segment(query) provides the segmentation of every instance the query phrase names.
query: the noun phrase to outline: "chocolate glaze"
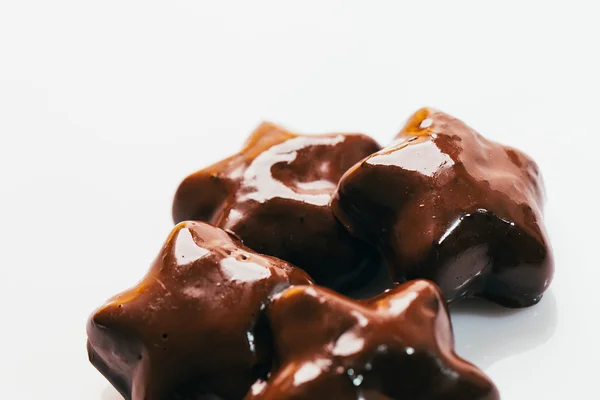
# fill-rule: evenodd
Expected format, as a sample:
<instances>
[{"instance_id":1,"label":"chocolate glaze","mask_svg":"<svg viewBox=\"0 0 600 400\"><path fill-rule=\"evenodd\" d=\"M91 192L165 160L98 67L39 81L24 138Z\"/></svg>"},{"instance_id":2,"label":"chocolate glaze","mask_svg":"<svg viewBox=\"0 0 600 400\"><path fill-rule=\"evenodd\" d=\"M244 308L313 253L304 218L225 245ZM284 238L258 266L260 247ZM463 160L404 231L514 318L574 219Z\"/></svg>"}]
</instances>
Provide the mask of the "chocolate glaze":
<instances>
[{"instance_id":1,"label":"chocolate glaze","mask_svg":"<svg viewBox=\"0 0 600 400\"><path fill-rule=\"evenodd\" d=\"M269 297L293 284L311 284L310 278L302 271L283 261L258 254L242 245L222 230L200 222L185 222L176 226L147 274L137 286L114 297L92 314L88 323L88 351L91 362L119 391L126 399L140 400L203 399L241 399L253 382L268 370L272 356L269 330L261 328L257 321L261 309Z\"/></svg>"},{"instance_id":2,"label":"chocolate glaze","mask_svg":"<svg viewBox=\"0 0 600 400\"><path fill-rule=\"evenodd\" d=\"M431 279L440 285L448 301L470 296L480 296L509 307L525 307L537 303L550 283L553 273L553 261L550 247L542 221L543 185L537 164L518 150L489 141L462 122L444 113L430 109L421 109L412 116L392 144L356 165L344 175L332 200L332 211L352 233L376 245L385 257L395 281L419 278Z\"/></svg>"},{"instance_id":3,"label":"chocolate glaze","mask_svg":"<svg viewBox=\"0 0 600 400\"><path fill-rule=\"evenodd\" d=\"M490 380L474 366L458 357L454 352L453 334L444 299L436 285L427 280L418 280L403 284L372 299L361 302L353 301L327 289L315 286L295 286L275 296L266 311L275 342L276 366L268 380L259 380L246 395L246 400L360 399L365 400L403 399L420 400L485 400L499 399L498 391Z\"/></svg>"},{"instance_id":4,"label":"chocolate glaze","mask_svg":"<svg viewBox=\"0 0 600 400\"><path fill-rule=\"evenodd\" d=\"M187 177L178 188L173 205L173 217L175 221L190 220L206 221L234 233L248 246L258 252L282 258L306 270L319 284L337 289L350 289L373 276L379 265L376 253L365 243L351 236L334 217L329 206L331 195L344 172L358 161L381 148L372 138L359 134L298 135L270 123L263 123L251 135L241 152Z\"/></svg>"}]
</instances>

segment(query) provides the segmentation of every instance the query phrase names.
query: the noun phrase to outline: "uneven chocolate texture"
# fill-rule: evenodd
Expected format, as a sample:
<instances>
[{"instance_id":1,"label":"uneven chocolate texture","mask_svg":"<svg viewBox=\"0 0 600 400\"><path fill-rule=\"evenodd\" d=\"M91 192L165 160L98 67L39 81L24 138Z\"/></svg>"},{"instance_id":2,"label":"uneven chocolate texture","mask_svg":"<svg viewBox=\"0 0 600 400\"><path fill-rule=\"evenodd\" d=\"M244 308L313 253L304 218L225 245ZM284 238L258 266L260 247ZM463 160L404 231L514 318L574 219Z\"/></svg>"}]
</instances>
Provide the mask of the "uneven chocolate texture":
<instances>
[{"instance_id":1,"label":"uneven chocolate texture","mask_svg":"<svg viewBox=\"0 0 600 400\"><path fill-rule=\"evenodd\" d=\"M311 279L302 271L283 261L258 254L242 245L225 231L200 222L185 222L176 226L147 274L137 286L112 298L90 317L87 328L89 360L118 390L126 399L141 400L153 400L242 399L255 380L264 375L270 366L271 337L268 329L263 329L258 321L261 309L272 295L294 284L311 284Z\"/></svg>"},{"instance_id":2,"label":"uneven chocolate texture","mask_svg":"<svg viewBox=\"0 0 600 400\"><path fill-rule=\"evenodd\" d=\"M386 259L394 279L401 282L408 279L425 278L436 281L449 301L471 296L480 296L509 307L524 307L538 303L553 277L553 262L550 245L542 222L543 184L537 165L529 157L517 150L487 140L461 121L437 110L421 109L412 116L392 144L357 164L344 175L332 200L332 208L335 215L352 233L377 246Z\"/></svg>"},{"instance_id":3,"label":"uneven chocolate texture","mask_svg":"<svg viewBox=\"0 0 600 400\"><path fill-rule=\"evenodd\" d=\"M270 123L263 123L255 131L239 153L187 177L178 188L173 205L174 221L191 220L205 221L231 232L240 238L244 244L258 252L282 258L305 270L319 284L339 290L350 289L372 277L379 266L377 253L371 247L350 235L334 217L329 206L331 196L344 172L357 162L381 148L374 140L364 135L354 134L298 135Z\"/></svg>"},{"instance_id":4,"label":"uneven chocolate texture","mask_svg":"<svg viewBox=\"0 0 600 400\"><path fill-rule=\"evenodd\" d=\"M454 352L453 334L444 299L436 285L427 280L416 280L401 285L367 301L360 302L351 300L327 289L315 286L299 286L290 288L274 297L266 311L275 342L276 366L268 379L257 381L246 396L246 400L310 400L314 399L377 400L407 399L416 400L490 400L499 399L498 391L490 380L474 366L458 357Z\"/></svg>"}]
</instances>

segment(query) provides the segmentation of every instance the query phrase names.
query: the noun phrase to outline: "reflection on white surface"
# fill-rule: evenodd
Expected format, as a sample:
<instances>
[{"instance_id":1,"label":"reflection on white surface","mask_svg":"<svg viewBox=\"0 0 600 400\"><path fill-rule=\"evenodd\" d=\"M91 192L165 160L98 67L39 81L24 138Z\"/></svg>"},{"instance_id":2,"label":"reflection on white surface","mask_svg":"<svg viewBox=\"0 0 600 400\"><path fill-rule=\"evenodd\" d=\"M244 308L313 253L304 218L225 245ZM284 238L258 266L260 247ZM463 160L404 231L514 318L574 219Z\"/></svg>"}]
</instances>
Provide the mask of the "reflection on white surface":
<instances>
[{"instance_id":1,"label":"reflection on white surface","mask_svg":"<svg viewBox=\"0 0 600 400\"><path fill-rule=\"evenodd\" d=\"M551 288L544 295L540 303L531 307L522 309L508 309L480 299L470 299L461 301L451 307L450 312L453 323L457 354L481 368L486 369L501 359L531 350L549 340L554 334L557 324L557 311L556 300Z\"/></svg>"},{"instance_id":2,"label":"reflection on white surface","mask_svg":"<svg viewBox=\"0 0 600 400\"><path fill-rule=\"evenodd\" d=\"M108 386L103 392L101 395L100 400L124 400L124 399L112 386Z\"/></svg>"},{"instance_id":3,"label":"reflection on white surface","mask_svg":"<svg viewBox=\"0 0 600 400\"><path fill-rule=\"evenodd\" d=\"M101 395L99 400L125 400L112 386L108 386ZM197 395L193 400L219 400L219 398L213 395ZM266 383L258 382L251 387L254 392L255 388L261 389L261 384L263 385Z\"/></svg>"},{"instance_id":4,"label":"reflection on white surface","mask_svg":"<svg viewBox=\"0 0 600 400\"><path fill-rule=\"evenodd\" d=\"M558 318L556 300L551 287L544 295L539 304L523 309L508 309L481 299L466 299L458 302L450 308L450 312L453 326L457 354L481 368L485 370L498 361L533 349L549 340L555 333ZM381 267L376 277L364 287L349 294L354 298L366 299L394 286L386 269Z\"/></svg>"}]
</instances>

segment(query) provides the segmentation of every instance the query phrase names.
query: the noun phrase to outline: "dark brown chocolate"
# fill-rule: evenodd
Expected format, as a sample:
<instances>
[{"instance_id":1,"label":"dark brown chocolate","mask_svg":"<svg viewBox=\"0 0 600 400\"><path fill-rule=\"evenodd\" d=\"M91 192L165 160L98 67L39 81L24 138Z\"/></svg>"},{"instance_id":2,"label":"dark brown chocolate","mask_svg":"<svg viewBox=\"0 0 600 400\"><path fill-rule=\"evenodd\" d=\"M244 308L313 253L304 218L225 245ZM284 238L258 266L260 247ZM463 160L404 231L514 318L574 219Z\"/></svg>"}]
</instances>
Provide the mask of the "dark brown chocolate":
<instances>
[{"instance_id":1,"label":"dark brown chocolate","mask_svg":"<svg viewBox=\"0 0 600 400\"><path fill-rule=\"evenodd\" d=\"M357 302L324 288L313 286L299 286L290 288L274 297L266 311L275 342L276 366L268 380L256 381L245 400L311 400L315 399L374 400L410 399L415 400L499 400L499 394L493 383L473 365L461 359L454 353L453 334L444 299L436 285L426 279L406 283L367 301Z\"/></svg>"},{"instance_id":2,"label":"dark brown chocolate","mask_svg":"<svg viewBox=\"0 0 600 400\"><path fill-rule=\"evenodd\" d=\"M253 133L240 153L189 176L181 184L176 193L173 206L174 221L191 220L205 221L234 233L248 246L258 252L282 258L305 270L320 284L336 289L350 289L372 277L379 266L377 254L371 247L351 236L334 217L329 206L331 196L344 172L358 161L380 149L379 145L368 136L357 134L297 135L270 123L263 123Z\"/></svg>"},{"instance_id":3,"label":"dark brown chocolate","mask_svg":"<svg viewBox=\"0 0 600 400\"><path fill-rule=\"evenodd\" d=\"M222 230L201 222L185 222L176 226L148 273L137 286L114 297L92 315L87 325L89 358L92 363L119 391L126 399L141 400L159 400L211 398L242 399L252 383L268 370L271 360L271 339L268 329L261 329L257 321L261 309L271 296L293 284L311 284L311 279L302 271L283 261L258 254L242 245Z\"/></svg>"},{"instance_id":4,"label":"dark brown chocolate","mask_svg":"<svg viewBox=\"0 0 600 400\"><path fill-rule=\"evenodd\" d=\"M553 277L553 260L550 246L542 221L543 185L537 165L529 157L517 150L489 141L462 122L444 113L430 109L421 109L412 116L392 144L356 165L344 175L332 200L332 211L351 232L377 246L388 262L393 278L397 281L419 278L431 279L438 284L449 301L471 296L480 296L509 307L525 307L537 303Z\"/></svg>"}]
</instances>

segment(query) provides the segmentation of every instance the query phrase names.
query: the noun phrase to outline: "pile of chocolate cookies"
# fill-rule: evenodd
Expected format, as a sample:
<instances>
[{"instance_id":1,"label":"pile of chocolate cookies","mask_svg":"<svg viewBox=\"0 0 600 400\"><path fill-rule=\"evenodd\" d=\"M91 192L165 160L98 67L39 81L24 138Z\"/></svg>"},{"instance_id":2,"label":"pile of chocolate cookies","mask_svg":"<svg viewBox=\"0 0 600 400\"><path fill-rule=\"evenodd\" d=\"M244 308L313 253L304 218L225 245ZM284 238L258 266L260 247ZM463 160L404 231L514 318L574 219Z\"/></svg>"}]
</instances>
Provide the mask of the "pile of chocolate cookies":
<instances>
[{"instance_id":1,"label":"pile of chocolate cookies","mask_svg":"<svg viewBox=\"0 0 600 400\"><path fill-rule=\"evenodd\" d=\"M297 135L271 123L260 124L239 153L187 177L180 185L172 205L176 225L146 276L133 288L115 296L91 315L87 327L89 360L127 400L155 400L244 399L248 400L313 399L499 399L497 388L481 371L455 354L447 304L466 297L481 297L510 308L536 305L551 282L554 268L550 246L542 221L543 186L537 164L520 151L491 142L460 121L439 111L421 108L388 146L381 148L372 138L359 134ZM385 267L395 285L368 299L357 300L346 296L370 285Z\"/></svg>"}]
</instances>

